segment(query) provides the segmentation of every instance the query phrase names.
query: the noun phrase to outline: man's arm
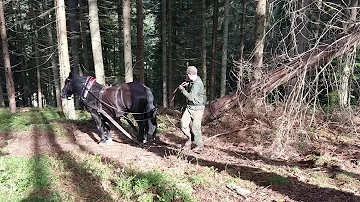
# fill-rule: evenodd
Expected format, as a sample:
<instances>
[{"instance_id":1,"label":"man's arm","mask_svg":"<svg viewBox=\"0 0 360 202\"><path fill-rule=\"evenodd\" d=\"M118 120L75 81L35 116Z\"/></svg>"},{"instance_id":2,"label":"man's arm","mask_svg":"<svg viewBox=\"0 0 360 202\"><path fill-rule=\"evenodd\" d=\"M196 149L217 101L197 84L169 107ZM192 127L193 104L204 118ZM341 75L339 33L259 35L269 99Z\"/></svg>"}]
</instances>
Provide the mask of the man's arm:
<instances>
[{"instance_id":1,"label":"man's arm","mask_svg":"<svg viewBox=\"0 0 360 202\"><path fill-rule=\"evenodd\" d=\"M185 88L180 88L181 91L184 96L195 105L200 104L200 102L197 95L198 95L199 91L200 91L200 87L197 85L193 85L190 91L190 93L185 90Z\"/></svg>"}]
</instances>

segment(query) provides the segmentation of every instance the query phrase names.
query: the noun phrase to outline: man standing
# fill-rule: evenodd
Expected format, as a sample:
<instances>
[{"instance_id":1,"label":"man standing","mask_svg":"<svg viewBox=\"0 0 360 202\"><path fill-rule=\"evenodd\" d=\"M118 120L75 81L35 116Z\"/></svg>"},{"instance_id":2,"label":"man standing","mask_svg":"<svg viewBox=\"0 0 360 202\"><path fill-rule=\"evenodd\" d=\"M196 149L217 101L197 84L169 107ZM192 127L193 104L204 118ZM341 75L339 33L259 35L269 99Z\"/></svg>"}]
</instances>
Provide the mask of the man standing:
<instances>
[{"instance_id":1,"label":"man standing","mask_svg":"<svg viewBox=\"0 0 360 202\"><path fill-rule=\"evenodd\" d=\"M192 145L191 136L191 131L194 136L194 141L196 146L193 150L194 152L198 152L202 151L204 147L202 138L201 127L202 116L203 116L205 106L204 103L204 87L203 83L201 79L197 74L197 70L195 66L190 66L187 68L186 75L187 79L191 82L184 82L178 87L181 91L183 95L187 98L187 106L182 116L181 121L181 129L188 139L184 146L184 149L191 149L191 143ZM184 87L189 86L190 91L188 92ZM191 130L190 129L190 124L192 121Z\"/></svg>"}]
</instances>

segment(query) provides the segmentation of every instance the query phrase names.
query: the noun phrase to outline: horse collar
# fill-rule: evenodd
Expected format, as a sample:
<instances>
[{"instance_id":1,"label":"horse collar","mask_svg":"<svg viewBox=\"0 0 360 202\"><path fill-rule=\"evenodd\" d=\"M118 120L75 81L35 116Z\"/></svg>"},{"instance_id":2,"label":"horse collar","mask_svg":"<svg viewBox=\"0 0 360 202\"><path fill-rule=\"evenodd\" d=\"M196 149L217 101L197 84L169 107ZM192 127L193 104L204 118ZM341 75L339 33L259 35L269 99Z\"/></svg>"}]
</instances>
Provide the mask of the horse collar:
<instances>
[{"instance_id":1,"label":"horse collar","mask_svg":"<svg viewBox=\"0 0 360 202\"><path fill-rule=\"evenodd\" d=\"M95 77L87 76L87 78L84 86L83 91L81 98L83 101L86 100L89 90L91 89L96 80L96 78Z\"/></svg>"}]
</instances>

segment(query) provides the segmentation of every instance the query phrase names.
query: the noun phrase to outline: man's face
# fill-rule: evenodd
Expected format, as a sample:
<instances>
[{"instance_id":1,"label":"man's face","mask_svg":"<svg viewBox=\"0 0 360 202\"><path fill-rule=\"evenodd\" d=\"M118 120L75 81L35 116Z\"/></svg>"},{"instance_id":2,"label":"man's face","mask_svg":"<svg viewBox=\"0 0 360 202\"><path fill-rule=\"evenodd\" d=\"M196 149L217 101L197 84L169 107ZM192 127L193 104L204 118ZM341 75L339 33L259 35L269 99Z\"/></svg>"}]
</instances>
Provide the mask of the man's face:
<instances>
[{"instance_id":1,"label":"man's face","mask_svg":"<svg viewBox=\"0 0 360 202\"><path fill-rule=\"evenodd\" d=\"M186 79L189 80L190 80L190 74L188 72L186 75Z\"/></svg>"}]
</instances>

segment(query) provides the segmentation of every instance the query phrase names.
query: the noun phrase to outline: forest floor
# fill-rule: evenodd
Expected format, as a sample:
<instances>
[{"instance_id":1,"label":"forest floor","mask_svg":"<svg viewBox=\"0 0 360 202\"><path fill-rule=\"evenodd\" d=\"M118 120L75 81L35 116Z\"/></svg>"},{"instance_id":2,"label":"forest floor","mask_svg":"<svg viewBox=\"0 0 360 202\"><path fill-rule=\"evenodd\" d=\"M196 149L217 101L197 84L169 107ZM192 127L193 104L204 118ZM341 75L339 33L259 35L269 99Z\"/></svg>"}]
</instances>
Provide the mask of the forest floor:
<instances>
[{"instance_id":1,"label":"forest floor","mask_svg":"<svg viewBox=\"0 0 360 202\"><path fill-rule=\"evenodd\" d=\"M137 146L123 135L114 130L114 140L112 145L100 146L96 143L99 139L96 129L92 121L80 124L70 122L63 126L71 134L66 136L57 136L52 132L35 131L6 133L0 136L2 147L6 147L7 155L31 156L44 153L57 154L64 152L70 152L79 155L97 154L106 162L113 162L122 167L136 167L145 170L158 169L188 175L203 171L209 168L215 170L212 182L204 186L193 187L193 195L200 201L251 201L255 202L260 201L325 201L329 202L342 201L360 201L360 138L354 131L343 119L341 123L317 115L311 128L299 132L298 137L302 137L289 147L275 146L274 142L280 123L280 112L274 109L259 113L242 114L235 112L226 114L218 120L211 122L202 128L206 148L200 153L195 153L191 151L183 151L178 147L186 140L178 128L180 117L179 113L169 111L165 112L159 108L159 137L162 143L157 145L142 147ZM234 178L239 179L230 185L225 182Z\"/></svg>"}]
</instances>

